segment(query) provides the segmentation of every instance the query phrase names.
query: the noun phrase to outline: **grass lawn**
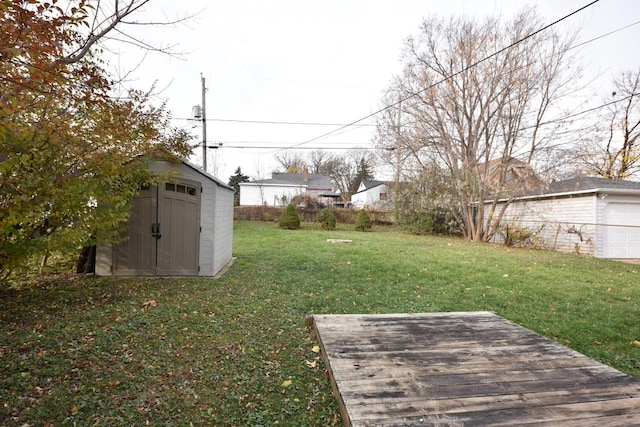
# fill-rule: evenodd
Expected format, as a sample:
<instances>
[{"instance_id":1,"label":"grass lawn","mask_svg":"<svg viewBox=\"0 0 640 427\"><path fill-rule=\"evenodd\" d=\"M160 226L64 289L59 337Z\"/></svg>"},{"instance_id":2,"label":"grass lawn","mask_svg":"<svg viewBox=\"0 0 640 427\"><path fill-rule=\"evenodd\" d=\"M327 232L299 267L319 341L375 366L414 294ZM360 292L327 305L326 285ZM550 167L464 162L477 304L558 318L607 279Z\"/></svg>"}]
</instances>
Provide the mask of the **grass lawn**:
<instances>
[{"instance_id":1,"label":"grass lawn","mask_svg":"<svg viewBox=\"0 0 640 427\"><path fill-rule=\"evenodd\" d=\"M557 253L476 244L450 238L407 235L389 228L374 227L373 232L361 233L341 224L337 231L325 231L307 222L297 231L279 229L272 223L236 222L234 238L235 265L220 279L50 278L35 286L0 292L0 425L14 426L113 425L325 426L341 423L320 356L305 324L306 316L316 313L380 313L489 310L640 379L640 266ZM327 244L326 238L353 239L351 244Z\"/></svg>"}]
</instances>

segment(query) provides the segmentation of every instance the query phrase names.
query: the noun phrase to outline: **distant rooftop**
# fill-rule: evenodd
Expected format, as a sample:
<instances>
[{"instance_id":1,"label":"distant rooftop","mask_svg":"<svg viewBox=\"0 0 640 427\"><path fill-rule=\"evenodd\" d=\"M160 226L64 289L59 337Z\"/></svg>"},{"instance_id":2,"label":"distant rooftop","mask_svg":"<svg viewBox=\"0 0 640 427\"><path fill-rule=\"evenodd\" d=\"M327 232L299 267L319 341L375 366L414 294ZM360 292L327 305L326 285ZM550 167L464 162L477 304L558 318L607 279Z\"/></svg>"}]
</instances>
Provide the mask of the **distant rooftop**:
<instances>
[{"instance_id":1,"label":"distant rooftop","mask_svg":"<svg viewBox=\"0 0 640 427\"><path fill-rule=\"evenodd\" d=\"M283 185L307 185L307 188L312 189L326 189L331 190L333 187L331 180L328 175L318 174L292 173L272 172L272 178L252 181L253 183L258 184Z\"/></svg>"},{"instance_id":2,"label":"distant rooftop","mask_svg":"<svg viewBox=\"0 0 640 427\"><path fill-rule=\"evenodd\" d=\"M544 191L544 194L550 194L601 189L640 190L640 182L635 181L608 179L596 177L577 177L571 179L560 181L550 183L547 190Z\"/></svg>"}]
</instances>

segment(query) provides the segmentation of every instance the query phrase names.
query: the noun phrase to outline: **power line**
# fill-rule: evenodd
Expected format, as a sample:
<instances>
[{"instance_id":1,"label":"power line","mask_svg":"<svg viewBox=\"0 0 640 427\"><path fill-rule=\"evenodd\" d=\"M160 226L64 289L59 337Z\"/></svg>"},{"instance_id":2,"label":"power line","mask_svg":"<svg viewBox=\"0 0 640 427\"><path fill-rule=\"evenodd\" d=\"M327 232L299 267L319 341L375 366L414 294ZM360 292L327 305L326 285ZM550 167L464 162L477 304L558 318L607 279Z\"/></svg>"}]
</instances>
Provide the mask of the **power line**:
<instances>
[{"instance_id":1,"label":"power line","mask_svg":"<svg viewBox=\"0 0 640 427\"><path fill-rule=\"evenodd\" d=\"M261 120L239 119L213 118L207 118L206 121L219 122L259 124L288 125L317 126L341 126L342 129L353 126L362 127L373 127L377 126L375 123L359 124L364 118L358 121L350 123L305 122L289 121L277 121ZM568 48L570 50L583 46L634 26L640 24L640 20L608 32L575 45ZM466 68L470 68L526 39L526 37L519 41L470 66ZM434 86L443 82L439 82L434 84L430 87L414 93L407 96L404 100L409 99ZM398 105L397 102L369 115L367 118ZM175 117L172 119L177 120L193 121L195 119L183 117ZM571 14L559 20L536 32L537 33L562 20L571 15ZM568 118L585 113L592 110L587 110L571 115L565 117ZM564 120L561 118L542 123L547 124ZM615 102L593 108L596 109L615 103ZM594 2L573 13L576 13L583 9L592 5ZM449 78L456 76L452 74ZM335 132L341 129L336 129Z\"/></svg>"},{"instance_id":2,"label":"power line","mask_svg":"<svg viewBox=\"0 0 640 427\"><path fill-rule=\"evenodd\" d=\"M271 124L276 125L334 126L340 126L338 128L319 136L303 142L289 146L239 146L225 145L225 147L233 148L278 149L290 149L294 148L301 149L361 149L365 147L316 147L304 148L300 146L333 134L351 127L375 127L377 124L360 124L359 122L392 108L404 101L412 98L476 66L545 30L593 5L600 0L596 0L586 5L509 45L449 76L427 87L408 95L396 102L355 121L348 123L299 122L291 121L278 121L231 119L217 118L207 119L207 121L238 123ZM540 123L540 125L547 125L564 121L568 119L588 113L625 100L639 94L633 94L624 98L582 111ZM588 40L569 48L574 49L624 30L640 23L640 20ZM259 143L248 141L228 141L224 144L253 143ZM174 118L178 120L193 120L188 118ZM519 130L525 130L532 127L524 127Z\"/></svg>"},{"instance_id":3,"label":"power line","mask_svg":"<svg viewBox=\"0 0 640 427\"><path fill-rule=\"evenodd\" d=\"M241 123L262 124L287 125L294 125L317 126L344 126L344 123L333 123L311 122L276 121L256 120L231 119L215 118L207 118L206 121L219 122ZM375 127L377 124L359 124L355 126L362 127ZM187 120L192 121L195 119L189 118L184 118L172 118L175 120ZM200 122L203 120L197 120Z\"/></svg>"},{"instance_id":4,"label":"power line","mask_svg":"<svg viewBox=\"0 0 640 427\"><path fill-rule=\"evenodd\" d=\"M313 142L326 137L344 129L356 125L362 121L373 117L381 113L397 106L402 103L427 91L438 85L443 83L461 74L506 51L528 39L563 21L600 1L601 0L594 0L586 5L545 26L497 51L463 68L457 72L446 77L416 92L408 94L395 102L348 124L343 125L333 130L318 136L302 142L290 148L293 148Z\"/></svg>"},{"instance_id":5,"label":"power line","mask_svg":"<svg viewBox=\"0 0 640 427\"><path fill-rule=\"evenodd\" d=\"M288 147L296 144L296 142L290 141L260 141L232 140L215 140L215 143L219 143L221 147L226 147L232 144L247 144L253 147L257 148L261 148L261 145L276 145L284 147ZM327 141L320 143L324 146L322 148L332 149L332 145L334 145L341 149L346 145L364 145L369 144L369 142L355 141Z\"/></svg>"},{"instance_id":6,"label":"power line","mask_svg":"<svg viewBox=\"0 0 640 427\"><path fill-rule=\"evenodd\" d=\"M373 147L296 147L296 150L379 150L379 148ZM220 146L225 148L246 149L278 149L276 150L290 149L290 146L246 146L226 145Z\"/></svg>"},{"instance_id":7,"label":"power line","mask_svg":"<svg viewBox=\"0 0 640 427\"><path fill-rule=\"evenodd\" d=\"M595 41L616 33L636 25L640 24L640 20L625 26L593 38L585 41L569 48L566 50L569 50L574 49Z\"/></svg>"},{"instance_id":8,"label":"power line","mask_svg":"<svg viewBox=\"0 0 640 427\"><path fill-rule=\"evenodd\" d=\"M542 122L539 124L540 126L564 121L568 119L601 109L608 106L621 102L640 95L640 91L636 93L633 93L623 98L613 101L594 107L575 113L567 115L557 119L553 119L548 121ZM524 130L529 129L534 127L533 125L528 127L522 128L519 130Z\"/></svg>"}]
</instances>

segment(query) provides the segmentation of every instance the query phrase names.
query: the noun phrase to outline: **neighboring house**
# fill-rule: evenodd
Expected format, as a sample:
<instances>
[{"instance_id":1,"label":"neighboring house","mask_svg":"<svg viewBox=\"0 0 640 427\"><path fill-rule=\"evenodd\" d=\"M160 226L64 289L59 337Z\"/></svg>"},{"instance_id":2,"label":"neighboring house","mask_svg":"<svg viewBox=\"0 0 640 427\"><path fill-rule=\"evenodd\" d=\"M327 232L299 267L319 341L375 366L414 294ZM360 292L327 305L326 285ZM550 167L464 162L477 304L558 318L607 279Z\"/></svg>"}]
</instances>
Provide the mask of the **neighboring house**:
<instances>
[{"instance_id":1,"label":"neighboring house","mask_svg":"<svg viewBox=\"0 0 640 427\"><path fill-rule=\"evenodd\" d=\"M551 183L545 191L533 195L516 197L506 209L499 231L493 240L503 243L507 230L525 229L531 231L536 242L539 246L560 251L578 253L601 258L626 259L640 259L640 182L581 177L563 181ZM497 205L498 211L504 206L505 200Z\"/></svg>"},{"instance_id":2,"label":"neighboring house","mask_svg":"<svg viewBox=\"0 0 640 427\"><path fill-rule=\"evenodd\" d=\"M392 205L392 200L390 191L393 187L393 183L373 180L362 180L356 193L351 195L351 204L357 208L365 208L363 207L374 208L387 207Z\"/></svg>"},{"instance_id":3,"label":"neighboring house","mask_svg":"<svg viewBox=\"0 0 640 427\"><path fill-rule=\"evenodd\" d=\"M496 159L483 164L478 165L480 173L484 174L486 169L486 180L487 188L490 194L494 194L498 191L502 197L508 196L537 193L543 191L547 186L546 182L539 178L531 166L524 162L514 158L509 158L508 160Z\"/></svg>"},{"instance_id":4,"label":"neighboring house","mask_svg":"<svg viewBox=\"0 0 640 427\"><path fill-rule=\"evenodd\" d=\"M257 206L261 205L274 206L285 206L291 202L295 196L303 196L313 198L325 204L330 204L335 197L331 180L327 175L303 173L301 174L273 172L272 178L243 183L239 183L240 189L240 206Z\"/></svg>"},{"instance_id":5,"label":"neighboring house","mask_svg":"<svg viewBox=\"0 0 640 427\"><path fill-rule=\"evenodd\" d=\"M170 181L142 188L132 203L132 211L128 224L126 241L113 245L98 245L96 252L96 274L102 276L213 276L232 260L234 189L188 162L172 162L164 160L157 160L151 164L151 171L160 176L171 169L176 173Z\"/></svg>"}]
</instances>

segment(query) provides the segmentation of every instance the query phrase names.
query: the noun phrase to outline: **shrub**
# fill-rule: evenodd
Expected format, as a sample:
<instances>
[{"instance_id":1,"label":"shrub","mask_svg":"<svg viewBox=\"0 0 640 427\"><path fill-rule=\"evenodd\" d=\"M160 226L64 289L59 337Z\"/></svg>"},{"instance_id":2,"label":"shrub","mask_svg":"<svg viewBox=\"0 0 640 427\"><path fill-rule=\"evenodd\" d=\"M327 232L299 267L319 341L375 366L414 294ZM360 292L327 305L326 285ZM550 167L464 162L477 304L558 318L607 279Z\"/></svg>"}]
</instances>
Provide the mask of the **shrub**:
<instances>
[{"instance_id":1,"label":"shrub","mask_svg":"<svg viewBox=\"0 0 640 427\"><path fill-rule=\"evenodd\" d=\"M372 228L371 223L369 216L365 210L361 209L358 215L355 226L355 229L361 231L367 231L371 229Z\"/></svg>"},{"instance_id":2,"label":"shrub","mask_svg":"<svg viewBox=\"0 0 640 427\"><path fill-rule=\"evenodd\" d=\"M432 207L421 210L406 210L397 212L398 225L405 230L414 234L454 234L459 228L457 222L452 214L447 209L440 207Z\"/></svg>"},{"instance_id":3,"label":"shrub","mask_svg":"<svg viewBox=\"0 0 640 427\"><path fill-rule=\"evenodd\" d=\"M502 224L495 229L495 232L502 237L504 246L510 246L535 248L539 246L539 234L544 226L544 225L536 230L529 229L518 225L512 222L504 225Z\"/></svg>"},{"instance_id":4,"label":"shrub","mask_svg":"<svg viewBox=\"0 0 640 427\"><path fill-rule=\"evenodd\" d=\"M293 204L288 204L279 221L279 227L289 229L295 230L300 228L300 219L296 210Z\"/></svg>"},{"instance_id":5,"label":"shrub","mask_svg":"<svg viewBox=\"0 0 640 427\"><path fill-rule=\"evenodd\" d=\"M317 221L321 224L323 229L332 230L336 228L336 217L332 211L328 208L323 208L325 209L320 210L317 217Z\"/></svg>"}]
</instances>

